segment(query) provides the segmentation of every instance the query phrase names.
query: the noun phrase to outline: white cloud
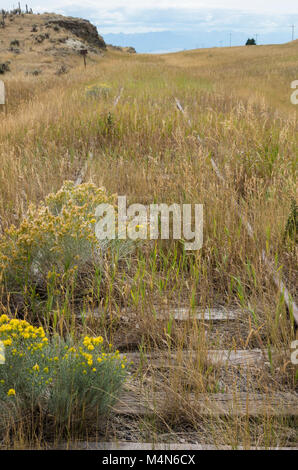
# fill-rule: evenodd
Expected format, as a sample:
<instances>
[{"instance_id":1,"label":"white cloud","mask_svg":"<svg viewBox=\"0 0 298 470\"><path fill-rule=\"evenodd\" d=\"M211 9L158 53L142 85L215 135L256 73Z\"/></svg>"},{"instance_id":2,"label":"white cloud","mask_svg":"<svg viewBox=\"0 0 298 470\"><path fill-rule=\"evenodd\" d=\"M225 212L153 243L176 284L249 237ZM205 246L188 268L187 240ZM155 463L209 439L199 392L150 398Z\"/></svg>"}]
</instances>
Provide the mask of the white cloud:
<instances>
[{"instance_id":1,"label":"white cloud","mask_svg":"<svg viewBox=\"0 0 298 470\"><path fill-rule=\"evenodd\" d=\"M110 10L122 9L128 12L149 10L153 9L160 10L176 9L193 10L198 10L202 8L211 9L229 9L247 11L257 13L272 13L270 14L280 13L285 14L298 13L298 4L297 0L208 0L150 0L143 1L137 0L109 0L108 2L101 0L86 0L82 3L77 0L52 0L49 7L48 0L31 0L30 5L34 10L43 11L54 11L72 8L77 9L95 10L104 14ZM2 0L1 7L6 8L12 8L12 3L17 3L10 0Z\"/></svg>"},{"instance_id":2,"label":"white cloud","mask_svg":"<svg viewBox=\"0 0 298 470\"><path fill-rule=\"evenodd\" d=\"M193 30L199 28L203 30L226 29L228 28L233 31L248 30L253 27L255 31L271 31L283 28L288 28L290 23L298 21L298 0L142 0L85 0L81 2L77 0L52 0L49 7L48 0L29 0L34 12L43 12L50 11L66 15L87 18L99 27L99 31L103 34L123 31L127 33L153 31L178 31ZM6 0L1 0L1 8L11 8L13 3L18 1Z\"/></svg>"}]
</instances>

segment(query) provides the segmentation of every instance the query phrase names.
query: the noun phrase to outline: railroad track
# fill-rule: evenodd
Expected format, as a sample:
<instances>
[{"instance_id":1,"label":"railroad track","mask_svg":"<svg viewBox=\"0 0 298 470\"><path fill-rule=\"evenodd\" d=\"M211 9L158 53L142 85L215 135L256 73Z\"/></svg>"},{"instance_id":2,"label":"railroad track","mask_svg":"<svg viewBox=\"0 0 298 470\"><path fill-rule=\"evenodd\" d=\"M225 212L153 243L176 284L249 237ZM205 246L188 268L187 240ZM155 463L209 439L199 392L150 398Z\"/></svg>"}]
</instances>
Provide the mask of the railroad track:
<instances>
[{"instance_id":1,"label":"railroad track","mask_svg":"<svg viewBox=\"0 0 298 470\"><path fill-rule=\"evenodd\" d=\"M270 415L271 416L298 416L298 394L285 392L267 393L256 393L252 394L242 392L234 394L229 393L189 394L187 398L190 402L195 403L200 410L199 414L203 416L225 416L229 417L242 416L249 416L253 417ZM192 350L173 351L173 350L155 351L151 353L145 353L137 351L123 353L128 361L132 361L135 366L142 364L151 369L172 369L183 364L195 367L197 363L204 361L209 365L227 368L246 367L254 366L260 369L270 364L277 352L270 353L263 349L252 349L224 350L213 349L203 352ZM158 403L167 403L167 392L159 390L155 393L145 388L141 394L134 393L136 388L132 383L132 390L126 390L113 409L114 413L125 415L136 415L140 416L158 414L162 411L158 409ZM156 315L156 319L165 320L170 317L175 321L182 322L190 320L200 322L210 322L213 327L221 323L235 320L239 315L238 310L216 309L208 309L204 311L198 308L194 309L185 308L169 309L165 312L162 312ZM99 316L98 311L94 318Z\"/></svg>"},{"instance_id":2,"label":"railroad track","mask_svg":"<svg viewBox=\"0 0 298 470\"><path fill-rule=\"evenodd\" d=\"M86 160L80 170L76 179L75 180L75 186L77 186L81 184L84 180L86 176L89 166L93 159L93 153L89 152ZM123 87L121 87L121 88L113 103L113 110L117 106L121 97L123 91Z\"/></svg>"},{"instance_id":3,"label":"railroad track","mask_svg":"<svg viewBox=\"0 0 298 470\"><path fill-rule=\"evenodd\" d=\"M186 400L184 406L188 407L194 405L200 417L234 418L285 417L298 417L298 394L285 392L267 393L252 393L240 392L235 394L228 393L188 394L186 398L181 397L181 401ZM153 391L145 389L137 395L134 390L125 391L113 409L114 413L122 415L149 416L156 416L163 413L163 409L169 399L168 392L162 390ZM267 351L260 349L245 350L208 350L204 358L208 363L216 366L228 368L256 366L261 369L272 360ZM156 314L156 318L162 320L170 318L176 321L186 321L190 319L198 321L223 322L237 319L239 313L225 309L211 309L204 311L198 308L194 309L174 309ZM170 369L181 366L181 352L170 351L165 353L159 352L148 354L137 352L130 352L126 354L128 360L138 364L146 364L149 368ZM288 309L293 315L294 321L298 326L298 312L297 307L285 285L275 271L274 264L262 249L262 258L278 290L284 297ZM198 351L182 351L182 360L193 367L198 359ZM243 218L237 202L233 201L239 217L244 221L244 226L250 238L254 239L253 229L248 221ZM212 166L218 179L223 185L227 184L213 159L211 159ZM184 116L189 126L191 126L191 122L178 99L175 98L176 106ZM118 444L118 449L135 449L134 444L122 442ZM198 444L193 448L200 449L210 449L216 446ZM166 444L160 444L160 449L171 448L171 443ZM183 449L191 449L193 444L182 444ZM198 140L202 145L204 140L198 136ZM220 448L232 448L227 445ZM151 445L147 443L143 449ZM173 448L178 448L174 443Z\"/></svg>"},{"instance_id":4,"label":"railroad track","mask_svg":"<svg viewBox=\"0 0 298 470\"><path fill-rule=\"evenodd\" d=\"M289 313L292 313L296 327L298 327L298 308L296 304L283 281L280 278L274 266L274 261L267 256L265 251L266 250L262 249L262 258L273 280L273 281L279 292L284 298ZM253 229L251 225L246 219L241 212L237 201L232 200L232 205L235 207L239 217L244 223L244 226L250 238L254 240L254 233ZM215 173L218 179L223 185L227 185L226 181L224 177L221 173L214 159L211 157L211 163ZM185 118L188 125L191 126L191 122L181 104L179 100L175 97L175 102L178 110L182 113ZM198 140L201 144L204 144L204 140L199 136L197 136Z\"/></svg>"},{"instance_id":5,"label":"railroad track","mask_svg":"<svg viewBox=\"0 0 298 470\"><path fill-rule=\"evenodd\" d=\"M276 419L296 419L298 415L298 393L280 391L274 392L242 391L215 393L198 393L190 391L179 393L161 381L156 385L150 379L139 384L133 373L116 404L111 409L111 416L125 421L129 419L142 420L150 419L164 421L173 404L181 409L189 410L193 409L196 417L203 420ZM229 350L225 349L210 349L206 351L186 350L156 350L152 352L142 352L140 343L140 351L130 351L123 353L129 362L133 361L135 370L141 370L145 377L150 376L150 372L159 370L164 378L166 373L176 368L183 370L196 370L197 365L205 363L206 368L212 366L228 371L241 371L245 375L252 367L259 372L270 367L270 363L277 353L258 348ZM168 308L158 311L156 306L153 314L156 320L166 320L171 319L179 324L190 321L204 323L215 329L220 325L230 323L238 319L241 315L240 310L230 310L226 308L209 309L203 310L199 308ZM233 449L233 446L210 443L204 444L200 442L193 444L193 439L191 435L189 441L182 444L172 443L145 443L124 441L116 442L100 442L79 443L77 448L88 449L127 450L148 449L171 450L180 449L187 450ZM96 311L90 314L95 319L101 318L102 312ZM129 316L129 311L123 311L123 315ZM265 447L253 447L249 449L261 449ZM285 450L294 448L280 447ZM244 449L241 445L236 449Z\"/></svg>"},{"instance_id":6,"label":"railroad track","mask_svg":"<svg viewBox=\"0 0 298 470\"><path fill-rule=\"evenodd\" d=\"M158 419L164 415L168 405L177 399L181 407L189 408L194 407L197 416L206 419L237 419L246 418L250 419L269 418L298 418L298 394L293 392L278 392L238 391L234 393L200 393L190 392L180 395L172 390L160 387L155 387L151 384L137 385L133 377L128 382L118 401L111 409L111 416L136 419L153 418ZM260 371L269 366L275 354L262 349L210 349L203 353L193 350L174 351L176 350L155 351L151 353L136 351L124 353L128 361L132 361L135 368L144 367L150 370L169 371L182 365L194 368L203 360L209 365L228 370L233 369L249 369L252 365ZM155 307L152 313L154 319L164 321L184 322L191 321L209 323L212 329L219 324L239 319L242 312L225 308L202 309L198 307L194 308L168 308L161 310ZM79 449L110 450L148 450L152 449L167 450L194 450L233 449L235 446L187 442L181 443L157 443L121 441L117 442L77 442L74 447ZM262 250L262 257L279 291L283 295L289 311L293 313L294 322L298 325L298 313L296 304L292 299L286 287L275 271L273 262L267 257L266 253ZM235 200L233 203L250 237L254 240L254 233L250 223L243 218L238 205ZM221 184L227 184L220 172L214 160L211 159L212 166ZM187 123L191 126L191 122L178 99L175 98L176 106L186 119ZM102 311L96 310L88 314L94 320L102 318ZM287 450L295 447L270 447L271 450L276 449ZM118 103L123 89L114 102L115 107ZM123 315L129 318L130 312L122 311ZM249 447L253 449L262 449L262 447ZM201 144L204 139L198 138ZM244 449L241 445L237 449ZM65 445L68 449L72 446Z\"/></svg>"}]
</instances>

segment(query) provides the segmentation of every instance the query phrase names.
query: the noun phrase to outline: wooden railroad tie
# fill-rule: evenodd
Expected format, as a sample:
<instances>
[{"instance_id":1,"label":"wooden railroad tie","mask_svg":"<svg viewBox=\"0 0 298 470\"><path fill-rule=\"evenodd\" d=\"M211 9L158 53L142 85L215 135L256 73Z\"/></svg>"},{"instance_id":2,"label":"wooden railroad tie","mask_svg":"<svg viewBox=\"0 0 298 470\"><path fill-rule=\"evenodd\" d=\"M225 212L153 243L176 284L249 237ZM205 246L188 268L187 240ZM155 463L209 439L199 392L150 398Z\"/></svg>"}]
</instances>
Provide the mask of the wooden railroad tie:
<instances>
[{"instance_id":1,"label":"wooden railroad tie","mask_svg":"<svg viewBox=\"0 0 298 470\"><path fill-rule=\"evenodd\" d=\"M297 450L297 447L259 447L251 446L247 448L242 446L220 445L217 446L208 444L196 443L168 443L148 442L144 443L127 441L105 442L89 442L77 441L79 442L67 443L63 443L53 449L59 450L65 449L72 450L70 449L77 450L129 450L131 451L136 450L182 450L197 450L201 451L206 450L289 450Z\"/></svg>"},{"instance_id":2,"label":"wooden railroad tie","mask_svg":"<svg viewBox=\"0 0 298 470\"><path fill-rule=\"evenodd\" d=\"M298 394L285 392L277 392L273 394L253 393L240 392L236 394L228 393L214 393L206 394L201 393L197 394L191 393L184 397L180 396L176 398L181 404L185 410L194 408L201 417L255 417L298 417ZM113 413L121 415L144 416L162 416L165 412L166 406L169 401L169 393L165 392L153 392L151 389L138 394L132 391L124 391L121 395L119 400L111 409ZM170 401L173 402L173 396Z\"/></svg>"},{"instance_id":3,"label":"wooden railroad tie","mask_svg":"<svg viewBox=\"0 0 298 470\"><path fill-rule=\"evenodd\" d=\"M251 350L209 350L202 354L198 351L190 350L184 350L180 352L174 352L162 351L149 353L131 352L124 353L120 356L125 356L129 362L132 362L137 365L143 363L155 368L160 368L175 367L179 363L180 367L182 362L195 363L201 359L213 365L224 366L249 366L253 365L258 366L264 365L265 362L269 362L268 352L260 349L253 349Z\"/></svg>"},{"instance_id":4,"label":"wooden railroad tie","mask_svg":"<svg viewBox=\"0 0 298 470\"><path fill-rule=\"evenodd\" d=\"M206 309L198 307L193 308L184 307L174 308L168 307L165 309L160 309L158 312L158 307L154 307L148 314L161 321L166 321L171 319L177 321L182 321L195 320L209 322L225 322L231 320L235 320L240 318L240 311L233 309L229 309L222 307ZM94 310L83 314L79 312L78 317L81 318L102 318L104 312L98 308ZM119 314L128 318L133 313L128 310L122 310Z\"/></svg>"}]
</instances>

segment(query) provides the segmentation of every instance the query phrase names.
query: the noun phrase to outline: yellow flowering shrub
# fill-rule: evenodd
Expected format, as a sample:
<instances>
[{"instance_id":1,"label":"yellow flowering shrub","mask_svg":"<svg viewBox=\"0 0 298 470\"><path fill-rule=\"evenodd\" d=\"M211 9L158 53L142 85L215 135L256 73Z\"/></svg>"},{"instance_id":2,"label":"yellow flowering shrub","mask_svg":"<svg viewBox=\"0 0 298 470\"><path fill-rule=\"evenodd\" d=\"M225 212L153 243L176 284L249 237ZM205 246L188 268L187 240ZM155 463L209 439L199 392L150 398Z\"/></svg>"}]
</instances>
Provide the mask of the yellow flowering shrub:
<instances>
[{"instance_id":1,"label":"yellow flowering shrub","mask_svg":"<svg viewBox=\"0 0 298 470\"><path fill-rule=\"evenodd\" d=\"M60 356L60 360L56 382L57 385L53 391L49 408L51 413L59 417L60 422L65 423L70 419L82 421L80 420L96 415L103 415L115 401L118 397L121 386L127 375L127 358L121 357L119 351L112 352L110 345L107 352L103 346L103 338L99 336L94 338L86 336L82 342L76 347L74 346L64 347L64 353Z\"/></svg>"},{"instance_id":2,"label":"yellow flowering shrub","mask_svg":"<svg viewBox=\"0 0 298 470\"><path fill-rule=\"evenodd\" d=\"M5 348L5 360L4 364L0 365L0 400L8 396L20 396L24 402L32 398L37 399L41 395L48 377L38 374L46 365L46 357L48 353L49 345L49 341L42 327L34 327L25 320L13 319L9 319L6 314L0 317L0 339ZM12 389L16 393L11 393Z\"/></svg>"},{"instance_id":3,"label":"yellow flowering shrub","mask_svg":"<svg viewBox=\"0 0 298 470\"><path fill-rule=\"evenodd\" d=\"M23 293L31 290L37 285L45 291L49 282L58 277L57 285L64 286L71 285L75 279L86 272L88 266L100 263L104 247L97 239L95 235L95 228L96 220L94 216L96 207L102 203L114 203L114 196L109 196L103 188L97 188L92 182L75 186L73 182L69 181L64 183L62 187L57 193L49 195L44 202L38 206L30 205L28 212L18 228L11 226L0 239L0 279L6 287L6 292L14 291Z\"/></svg>"},{"instance_id":4,"label":"yellow flowering shrub","mask_svg":"<svg viewBox=\"0 0 298 470\"><path fill-rule=\"evenodd\" d=\"M11 404L11 410L42 408L45 413L55 417L56 421L64 426L71 420L81 421L91 415L103 415L116 399L127 374L127 363L126 358L120 356L119 351L113 352L111 344L105 349L103 338L86 336L76 344L71 340L65 341L61 338L56 336L49 340L42 327L36 327L24 320L10 319L4 314L0 318L0 339L5 347L5 363L0 366L0 427L3 410L7 410L7 403Z\"/></svg>"},{"instance_id":5,"label":"yellow flowering shrub","mask_svg":"<svg viewBox=\"0 0 298 470\"><path fill-rule=\"evenodd\" d=\"M86 96L91 97L97 97L101 96L106 97L111 93L112 87L109 85L105 83L94 83L85 87L85 92Z\"/></svg>"}]
</instances>

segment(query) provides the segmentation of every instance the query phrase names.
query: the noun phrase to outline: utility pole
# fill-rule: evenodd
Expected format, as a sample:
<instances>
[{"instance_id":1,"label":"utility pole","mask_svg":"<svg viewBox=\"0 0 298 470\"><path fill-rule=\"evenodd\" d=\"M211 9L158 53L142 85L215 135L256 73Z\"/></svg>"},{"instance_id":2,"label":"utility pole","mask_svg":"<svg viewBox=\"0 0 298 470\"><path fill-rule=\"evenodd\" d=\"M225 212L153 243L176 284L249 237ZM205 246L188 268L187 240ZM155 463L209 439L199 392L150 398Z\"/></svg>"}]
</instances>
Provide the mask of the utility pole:
<instances>
[{"instance_id":1,"label":"utility pole","mask_svg":"<svg viewBox=\"0 0 298 470\"><path fill-rule=\"evenodd\" d=\"M232 33L230 33L230 47L232 47Z\"/></svg>"},{"instance_id":2,"label":"utility pole","mask_svg":"<svg viewBox=\"0 0 298 470\"><path fill-rule=\"evenodd\" d=\"M256 44L258 44L258 34L254 35L256 36Z\"/></svg>"},{"instance_id":3,"label":"utility pole","mask_svg":"<svg viewBox=\"0 0 298 470\"><path fill-rule=\"evenodd\" d=\"M291 25L292 31L292 41L294 41L294 35L295 25L293 25L295 24Z\"/></svg>"}]
</instances>

